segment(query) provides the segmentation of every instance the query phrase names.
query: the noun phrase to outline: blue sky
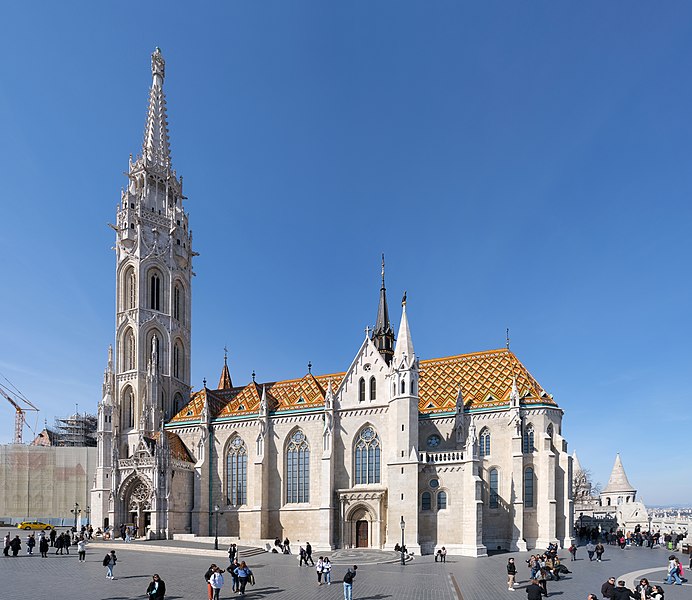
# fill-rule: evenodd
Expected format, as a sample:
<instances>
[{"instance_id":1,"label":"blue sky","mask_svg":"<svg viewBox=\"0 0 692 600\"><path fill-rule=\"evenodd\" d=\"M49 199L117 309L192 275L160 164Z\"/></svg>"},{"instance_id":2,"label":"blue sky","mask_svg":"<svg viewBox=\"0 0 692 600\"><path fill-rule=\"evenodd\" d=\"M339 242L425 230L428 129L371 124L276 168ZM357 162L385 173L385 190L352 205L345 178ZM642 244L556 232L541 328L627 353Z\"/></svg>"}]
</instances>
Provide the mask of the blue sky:
<instances>
[{"instance_id":1,"label":"blue sky","mask_svg":"<svg viewBox=\"0 0 692 600\"><path fill-rule=\"evenodd\" d=\"M387 254L387 284L394 323L398 324L400 293L408 289L408 312L417 354L429 358L502 347L509 326L514 352L566 412L563 429L571 447L604 485L618 450L630 478L648 503L691 503L692 494L687 442L692 423L691 320L692 186L692 7L689 3L335 2L220 3L214 7L148 3L5 5L0 43L0 201L3 292L0 296L0 371L41 409L38 426L75 409L95 411L114 322L114 263L112 223L129 156L141 147L153 48L160 45L167 63L166 83L174 167L183 175L196 251L193 297L193 387L218 380L226 344L234 383L246 383L255 368L259 381L302 376L311 360L316 374L345 370L376 315L381 251ZM0 442L11 441L13 412L0 406Z\"/></svg>"}]
</instances>

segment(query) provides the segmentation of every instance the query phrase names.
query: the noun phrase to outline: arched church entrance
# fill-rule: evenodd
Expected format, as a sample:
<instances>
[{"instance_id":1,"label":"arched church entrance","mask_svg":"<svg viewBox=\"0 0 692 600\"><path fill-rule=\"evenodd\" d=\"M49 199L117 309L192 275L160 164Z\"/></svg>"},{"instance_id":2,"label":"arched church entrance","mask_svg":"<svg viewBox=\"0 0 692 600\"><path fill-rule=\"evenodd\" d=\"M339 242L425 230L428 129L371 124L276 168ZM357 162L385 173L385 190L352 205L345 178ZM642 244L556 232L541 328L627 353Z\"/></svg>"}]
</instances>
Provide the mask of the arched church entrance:
<instances>
[{"instance_id":1,"label":"arched church entrance","mask_svg":"<svg viewBox=\"0 0 692 600\"><path fill-rule=\"evenodd\" d=\"M345 544L352 548L368 548L373 547L373 542L379 537L374 526L375 522L374 517L367 506L363 505L357 505L348 513L345 524L344 539Z\"/></svg>"},{"instance_id":2,"label":"arched church entrance","mask_svg":"<svg viewBox=\"0 0 692 600\"><path fill-rule=\"evenodd\" d=\"M138 537L144 535L151 523L151 502L152 490L148 482L140 478L135 478L128 487L124 496L126 509L129 519L128 524L135 526Z\"/></svg>"}]
</instances>

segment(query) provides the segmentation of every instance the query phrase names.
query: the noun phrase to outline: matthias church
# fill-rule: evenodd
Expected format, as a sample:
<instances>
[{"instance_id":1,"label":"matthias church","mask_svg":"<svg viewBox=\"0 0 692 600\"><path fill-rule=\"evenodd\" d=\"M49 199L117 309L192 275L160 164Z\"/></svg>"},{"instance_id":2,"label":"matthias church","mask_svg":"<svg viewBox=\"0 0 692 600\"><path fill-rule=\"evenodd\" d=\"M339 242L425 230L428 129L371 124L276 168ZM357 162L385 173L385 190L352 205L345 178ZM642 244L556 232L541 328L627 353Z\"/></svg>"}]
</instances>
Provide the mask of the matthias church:
<instances>
[{"instance_id":1,"label":"matthias church","mask_svg":"<svg viewBox=\"0 0 692 600\"><path fill-rule=\"evenodd\" d=\"M341 373L297 373L293 380L234 382L225 359L217 385L194 391L190 387L192 238L184 205L183 180L172 167L164 90L165 63L159 48L152 55L152 79L141 154L131 159L116 219L116 342L109 355L98 412L98 460L91 501L93 524L103 527L133 522L148 538L213 535L218 518L218 534L251 545L273 544L274 539L309 540L317 550L353 547L392 549L404 533L406 546L416 553L430 553L444 545L450 554L482 556L490 549L525 550L555 542L569 546L573 521L571 459L562 432L563 411L508 348L477 351L438 358L421 358L414 353L415 305L402 302L396 335L390 319L383 261L376 322Z\"/></svg>"}]
</instances>

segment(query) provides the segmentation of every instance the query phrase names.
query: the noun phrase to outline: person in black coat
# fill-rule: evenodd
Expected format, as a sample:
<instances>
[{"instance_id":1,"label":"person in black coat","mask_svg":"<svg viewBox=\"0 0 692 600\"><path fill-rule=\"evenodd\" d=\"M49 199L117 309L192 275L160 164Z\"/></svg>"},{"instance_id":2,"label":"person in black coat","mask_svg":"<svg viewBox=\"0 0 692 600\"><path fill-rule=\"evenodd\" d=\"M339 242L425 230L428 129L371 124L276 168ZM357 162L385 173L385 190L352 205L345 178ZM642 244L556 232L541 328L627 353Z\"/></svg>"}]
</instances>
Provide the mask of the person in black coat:
<instances>
[{"instance_id":1,"label":"person in black coat","mask_svg":"<svg viewBox=\"0 0 692 600\"><path fill-rule=\"evenodd\" d=\"M532 579L529 584L526 588L527 600L541 600L544 594L544 590L538 583L537 579Z\"/></svg>"},{"instance_id":2,"label":"person in black coat","mask_svg":"<svg viewBox=\"0 0 692 600\"><path fill-rule=\"evenodd\" d=\"M146 592L147 596L153 600L164 600L165 592L166 591L165 582L161 580L158 574L154 574Z\"/></svg>"},{"instance_id":3,"label":"person in black coat","mask_svg":"<svg viewBox=\"0 0 692 600\"><path fill-rule=\"evenodd\" d=\"M625 581L621 580L618 583L613 592L612 600L637 600L637 597L629 588L625 587Z\"/></svg>"},{"instance_id":4,"label":"person in black coat","mask_svg":"<svg viewBox=\"0 0 692 600\"><path fill-rule=\"evenodd\" d=\"M613 592L615 588L615 577L611 577L601 586L601 593L604 599L613 599Z\"/></svg>"},{"instance_id":5,"label":"person in black coat","mask_svg":"<svg viewBox=\"0 0 692 600\"><path fill-rule=\"evenodd\" d=\"M49 544L48 540L49 539L44 536L40 538L39 543L39 550L42 558L47 558L47 554L49 549Z\"/></svg>"}]
</instances>

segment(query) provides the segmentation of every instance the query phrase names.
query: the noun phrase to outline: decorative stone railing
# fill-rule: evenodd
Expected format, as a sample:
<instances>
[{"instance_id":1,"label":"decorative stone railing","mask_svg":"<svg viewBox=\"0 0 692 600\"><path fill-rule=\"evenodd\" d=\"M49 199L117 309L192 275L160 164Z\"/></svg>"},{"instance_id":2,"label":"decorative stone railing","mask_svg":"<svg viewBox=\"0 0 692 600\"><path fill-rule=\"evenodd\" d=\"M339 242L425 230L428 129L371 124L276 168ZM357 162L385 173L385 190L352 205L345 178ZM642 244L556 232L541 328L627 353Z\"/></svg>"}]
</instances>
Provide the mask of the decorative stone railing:
<instances>
[{"instance_id":1,"label":"decorative stone railing","mask_svg":"<svg viewBox=\"0 0 692 600\"><path fill-rule=\"evenodd\" d=\"M456 463L463 461L463 451L453 451L425 452L420 452L420 463L431 464Z\"/></svg>"},{"instance_id":2,"label":"decorative stone railing","mask_svg":"<svg viewBox=\"0 0 692 600\"><path fill-rule=\"evenodd\" d=\"M145 466L154 466L155 460L152 456L151 458L147 457L148 458L134 458L120 459L118 463L120 469L129 468Z\"/></svg>"}]
</instances>

